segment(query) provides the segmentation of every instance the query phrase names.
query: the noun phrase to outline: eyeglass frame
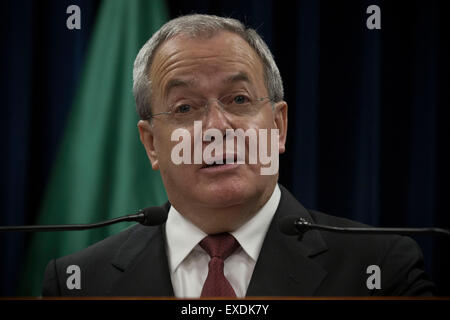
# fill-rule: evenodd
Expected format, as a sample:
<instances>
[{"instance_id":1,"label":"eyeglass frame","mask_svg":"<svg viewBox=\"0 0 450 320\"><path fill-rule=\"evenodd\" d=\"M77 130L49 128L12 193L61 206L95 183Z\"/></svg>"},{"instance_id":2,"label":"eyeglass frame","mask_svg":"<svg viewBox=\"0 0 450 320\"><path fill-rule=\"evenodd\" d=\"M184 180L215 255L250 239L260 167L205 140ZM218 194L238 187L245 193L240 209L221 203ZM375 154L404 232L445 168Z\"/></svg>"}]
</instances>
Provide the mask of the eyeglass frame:
<instances>
[{"instance_id":1,"label":"eyeglass frame","mask_svg":"<svg viewBox=\"0 0 450 320\"><path fill-rule=\"evenodd\" d=\"M213 98L209 99L201 99L205 101L205 106L202 108L206 110L209 106L209 102L212 100L213 101L217 101L220 106L222 111L225 112L224 105L225 104L220 101L221 98ZM160 112L155 114L151 114L143 118L142 120L150 120L155 117L161 115L170 115L174 114L174 111L167 111L163 112ZM254 100L258 102L262 102L266 99L270 99L268 101L274 102L274 101L270 96L266 96L266 97L255 98ZM274 109L274 104L272 104L272 109Z\"/></svg>"}]
</instances>

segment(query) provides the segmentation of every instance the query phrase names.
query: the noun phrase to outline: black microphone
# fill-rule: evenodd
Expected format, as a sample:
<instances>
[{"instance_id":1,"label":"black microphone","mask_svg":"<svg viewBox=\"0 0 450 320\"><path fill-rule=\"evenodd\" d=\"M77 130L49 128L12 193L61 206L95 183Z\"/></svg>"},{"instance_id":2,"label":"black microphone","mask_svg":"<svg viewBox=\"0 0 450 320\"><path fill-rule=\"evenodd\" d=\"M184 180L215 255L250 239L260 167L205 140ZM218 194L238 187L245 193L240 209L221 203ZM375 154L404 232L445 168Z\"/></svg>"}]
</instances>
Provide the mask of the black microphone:
<instances>
[{"instance_id":1,"label":"black microphone","mask_svg":"<svg viewBox=\"0 0 450 320\"><path fill-rule=\"evenodd\" d=\"M296 235L303 236L303 234L310 230L320 230L340 233L357 234L388 234L411 235L443 235L450 236L450 230L432 227L426 228L383 228L361 227L339 227L316 224L312 223L303 218L296 216L288 216L281 219L278 226L281 232L287 235Z\"/></svg>"},{"instance_id":2,"label":"black microphone","mask_svg":"<svg viewBox=\"0 0 450 320\"><path fill-rule=\"evenodd\" d=\"M106 226L121 222L126 222L134 221L146 226L155 226L164 223L167 219L168 214L162 207L149 207L139 210L137 213L101 222L90 224L80 224L58 225L39 225L17 226L0 226L0 232L5 231L23 231L27 232L46 231L65 231L84 230L97 228Z\"/></svg>"}]
</instances>

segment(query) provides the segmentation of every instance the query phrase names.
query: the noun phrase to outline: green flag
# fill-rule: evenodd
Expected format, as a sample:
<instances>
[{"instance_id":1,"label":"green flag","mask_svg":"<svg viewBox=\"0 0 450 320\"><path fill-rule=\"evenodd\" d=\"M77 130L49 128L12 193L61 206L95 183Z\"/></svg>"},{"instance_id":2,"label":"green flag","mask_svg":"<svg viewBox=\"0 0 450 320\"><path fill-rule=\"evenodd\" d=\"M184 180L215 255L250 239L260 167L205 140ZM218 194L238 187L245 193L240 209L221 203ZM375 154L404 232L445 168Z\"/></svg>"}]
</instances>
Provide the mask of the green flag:
<instances>
[{"instance_id":1,"label":"green flag","mask_svg":"<svg viewBox=\"0 0 450 320\"><path fill-rule=\"evenodd\" d=\"M168 18L167 10L163 1L135 0L131 1L115 0L107 0L102 3L89 48L77 94L68 119L65 133L41 209L38 224L60 224L91 223L133 213L140 208L153 205L161 205L167 199L159 173L152 170L144 149L140 142L136 124L138 120L132 93L132 70L134 60L139 50L146 41ZM78 251L112 234L124 229L130 225L122 223L105 228L89 231L45 232L35 234L32 239L23 273L20 294L28 296L39 296L45 267L49 260Z\"/></svg>"}]
</instances>

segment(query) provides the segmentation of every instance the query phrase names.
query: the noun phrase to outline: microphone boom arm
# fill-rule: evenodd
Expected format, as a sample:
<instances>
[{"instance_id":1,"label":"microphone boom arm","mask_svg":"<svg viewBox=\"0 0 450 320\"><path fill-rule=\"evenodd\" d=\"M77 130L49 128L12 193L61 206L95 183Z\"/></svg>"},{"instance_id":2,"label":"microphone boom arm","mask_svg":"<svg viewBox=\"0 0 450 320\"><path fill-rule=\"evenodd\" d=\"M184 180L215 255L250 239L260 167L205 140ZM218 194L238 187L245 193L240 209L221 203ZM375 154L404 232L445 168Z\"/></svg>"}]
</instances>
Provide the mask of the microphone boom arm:
<instances>
[{"instance_id":1,"label":"microphone boom arm","mask_svg":"<svg viewBox=\"0 0 450 320\"><path fill-rule=\"evenodd\" d=\"M43 232L48 231L75 231L92 229L106 226L120 222L131 221L138 221L141 217L139 216L144 214L137 214L116 218L101 222L89 224L79 224L57 225L46 225L24 226L0 226L0 232L5 231L20 231L24 232L39 231Z\"/></svg>"},{"instance_id":2,"label":"microphone boom arm","mask_svg":"<svg viewBox=\"0 0 450 320\"><path fill-rule=\"evenodd\" d=\"M428 228L358 228L354 227L350 228L340 227L328 226L317 224L313 224L304 219L305 218L300 218L294 222L295 228L302 234L312 229L342 233L365 234L371 233L374 234L389 234L412 235L416 235L420 234L427 235L445 235L450 236L450 230L439 228L430 227Z\"/></svg>"},{"instance_id":3,"label":"microphone boom arm","mask_svg":"<svg viewBox=\"0 0 450 320\"><path fill-rule=\"evenodd\" d=\"M55 225L36 225L14 226L0 226L0 232L11 231L33 232L58 231L72 231L85 230L103 227L121 222L138 222L145 226L153 226L161 224L165 222L167 218L167 213L160 207L150 207L139 210L138 213L124 216L104 221L90 224L77 224Z\"/></svg>"}]
</instances>

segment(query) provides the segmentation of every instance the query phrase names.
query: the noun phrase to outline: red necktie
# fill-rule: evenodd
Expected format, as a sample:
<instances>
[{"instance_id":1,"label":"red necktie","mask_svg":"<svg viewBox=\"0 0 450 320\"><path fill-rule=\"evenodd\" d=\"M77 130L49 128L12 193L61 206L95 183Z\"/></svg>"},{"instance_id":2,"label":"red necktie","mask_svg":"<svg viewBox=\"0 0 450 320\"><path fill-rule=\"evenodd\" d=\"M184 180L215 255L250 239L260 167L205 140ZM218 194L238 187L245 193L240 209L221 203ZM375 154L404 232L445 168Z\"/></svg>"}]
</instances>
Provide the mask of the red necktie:
<instances>
[{"instance_id":1,"label":"red necktie","mask_svg":"<svg viewBox=\"0 0 450 320\"><path fill-rule=\"evenodd\" d=\"M204 238L199 244L209 255L211 258L208 265L209 269L208 274L201 293L201 297L237 297L231 285L224 275L224 260L234 252L239 246L239 244L233 236L228 233L220 233L222 234L211 235Z\"/></svg>"}]
</instances>

